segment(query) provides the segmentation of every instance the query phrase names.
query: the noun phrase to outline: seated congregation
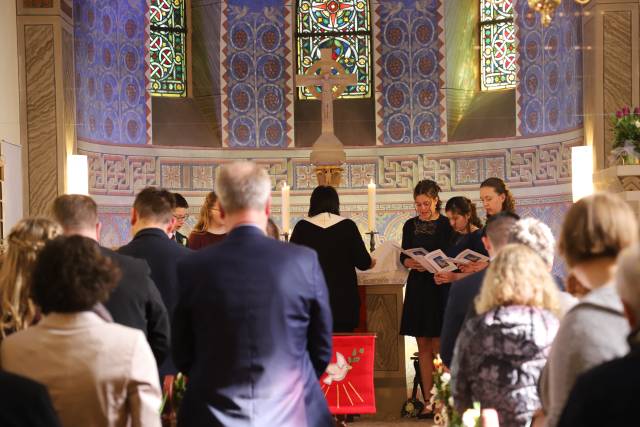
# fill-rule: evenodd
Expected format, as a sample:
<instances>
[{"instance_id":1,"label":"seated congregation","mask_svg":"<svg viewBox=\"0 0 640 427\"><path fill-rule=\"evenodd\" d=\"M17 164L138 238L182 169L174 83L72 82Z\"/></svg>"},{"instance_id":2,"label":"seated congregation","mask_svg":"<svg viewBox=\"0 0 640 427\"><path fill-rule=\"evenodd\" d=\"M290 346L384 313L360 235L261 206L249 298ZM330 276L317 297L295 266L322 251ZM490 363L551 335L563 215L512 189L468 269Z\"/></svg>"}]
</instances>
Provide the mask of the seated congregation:
<instances>
[{"instance_id":1,"label":"seated congregation","mask_svg":"<svg viewBox=\"0 0 640 427\"><path fill-rule=\"evenodd\" d=\"M336 425L318 381L332 358L332 333L351 333L358 328L360 304L355 270L375 267L354 221L340 216L338 192L330 187L318 187L311 196L309 216L295 226L291 243L281 241L271 215L271 180L263 168L253 162L233 162L218 168L214 191L206 196L196 227L188 236L179 232L189 214L185 198L153 186L139 191L133 204L131 218L132 241L114 251L99 245L101 226L95 201L83 195L63 195L54 200L50 218L25 218L11 229L0 265L0 426L156 426L177 421L177 426L301 426L326 427ZM556 242L548 226L536 219L517 217L513 198L502 179L489 178L479 191L488 218L484 225L477 216L474 203L465 197L451 197L441 213L440 189L434 181L420 180L413 193L417 214L403 225L402 249L442 250L452 259L467 248L487 256L489 261L463 264L453 272L432 273L406 255L398 256L409 270L400 334L417 337L423 390L432 390L433 357L438 353L450 371L453 405L460 414L477 404L498 414L486 426L636 426L633 410L640 394L640 370L635 370L640 346L640 251L637 219L625 202L612 194L596 194L577 201L567 212L557 246L570 274L566 280L552 274ZM175 420L161 418L163 379L181 372L189 379ZM425 407L419 418L431 418L433 408Z\"/></svg>"}]
</instances>

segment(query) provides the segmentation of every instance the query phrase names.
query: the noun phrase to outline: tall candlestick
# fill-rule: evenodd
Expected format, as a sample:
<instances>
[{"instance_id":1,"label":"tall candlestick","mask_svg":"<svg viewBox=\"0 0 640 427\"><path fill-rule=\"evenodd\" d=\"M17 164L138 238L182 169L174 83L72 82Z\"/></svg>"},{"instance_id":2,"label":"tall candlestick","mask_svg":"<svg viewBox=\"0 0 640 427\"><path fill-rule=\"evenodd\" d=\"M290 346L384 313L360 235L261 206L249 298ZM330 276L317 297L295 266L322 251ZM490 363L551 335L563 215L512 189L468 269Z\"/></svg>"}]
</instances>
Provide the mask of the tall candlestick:
<instances>
[{"instance_id":1,"label":"tall candlestick","mask_svg":"<svg viewBox=\"0 0 640 427\"><path fill-rule=\"evenodd\" d=\"M376 231L376 186L372 178L368 186L368 219L369 231Z\"/></svg>"},{"instance_id":2,"label":"tall candlestick","mask_svg":"<svg viewBox=\"0 0 640 427\"><path fill-rule=\"evenodd\" d=\"M288 232L290 229L290 189L289 185L284 181L281 190L281 208L282 224L282 228L283 232Z\"/></svg>"}]
</instances>

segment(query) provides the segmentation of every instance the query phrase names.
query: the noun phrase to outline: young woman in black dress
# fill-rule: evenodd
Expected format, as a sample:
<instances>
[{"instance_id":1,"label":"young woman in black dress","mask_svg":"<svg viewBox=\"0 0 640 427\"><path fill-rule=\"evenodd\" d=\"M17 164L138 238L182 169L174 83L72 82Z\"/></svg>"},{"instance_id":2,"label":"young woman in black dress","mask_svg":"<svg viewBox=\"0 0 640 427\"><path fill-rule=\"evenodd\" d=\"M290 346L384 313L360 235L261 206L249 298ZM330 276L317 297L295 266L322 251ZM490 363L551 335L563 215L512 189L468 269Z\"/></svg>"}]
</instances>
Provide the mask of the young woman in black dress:
<instances>
[{"instance_id":1,"label":"young woman in black dress","mask_svg":"<svg viewBox=\"0 0 640 427\"><path fill-rule=\"evenodd\" d=\"M490 177L482 182L480 188L480 198L488 218L501 212L509 212L515 214L515 200L511 192L506 184L501 178L495 177ZM477 262L460 266L461 272L470 273L480 271L488 267L488 262Z\"/></svg>"},{"instance_id":2,"label":"young woman in black dress","mask_svg":"<svg viewBox=\"0 0 640 427\"><path fill-rule=\"evenodd\" d=\"M454 258L466 249L470 249L483 255L489 256L482 242L482 229L483 225L477 214L475 205L470 199L461 196L457 196L448 200L445 207L445 213L454 231L453 239L451 245L446 252L447 256ZM440 272L435 275L435 280L436 284L441 284L450 283L463 278L472 273L457 272Z\"/></svg>"},{"instance_id":3,"label":"young woman in black dress","mask_svg":"<svg viewBox=\"0 0 640 427\"><path fill-rule=\"evenodd\" d=\"M434 281L434 275L422 268L420 264L405 255L401 255L400 260L407 268L411 269L407 283L400 330L401 335L414 336L417 342L423 390L427 393L432 389L433 356L439 352L439 340L446 300L446 286L437 286ZM403 249L422 248L431 251L439 249L446 251L452 239L453 231L448 219L440 214L441 204L439 197L440 188L433 180L421 180L414 189L414 199L417 215L404 223L402 245ZM421 417L426 417L432 414L425 408Z\"/></svg>"}]
</instances>

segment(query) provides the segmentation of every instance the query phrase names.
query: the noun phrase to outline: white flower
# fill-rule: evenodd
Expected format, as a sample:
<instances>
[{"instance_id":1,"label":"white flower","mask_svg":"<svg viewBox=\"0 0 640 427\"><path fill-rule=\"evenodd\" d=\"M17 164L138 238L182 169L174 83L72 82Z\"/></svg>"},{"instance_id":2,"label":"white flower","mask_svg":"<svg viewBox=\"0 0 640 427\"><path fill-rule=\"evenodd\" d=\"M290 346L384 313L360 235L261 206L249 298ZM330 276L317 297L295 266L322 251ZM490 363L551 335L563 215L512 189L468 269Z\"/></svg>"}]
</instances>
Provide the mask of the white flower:
<instances>
[{"instance_id":1,"label":"white flower","mask_svg":"<svg viewBox=\"0 0 640 427\"><path fill-rule=\"evenodd\" d=\"M450 407L453 407L454 405L454 400L452 396L450 396L448 400L448 403Z\"/></svg>"},{"instance_id":2,"label":"white flower","mask_svg":"<svg viewBox=\"0 0 640 427\"><path fill-rule=\"evenodd\" d=\"M462 421L464 426L467 427L475 427L476 425L476 421L480 418L481 414L479 409L473 408L475 409L469 409L465 411L462 417Z\"/></svg>"},{"instance_id":3,"label":"white flower","mask_svg":"<svg viewBox=\"0 0 640 427\"><path fill-rule=\"evenodd\" d=\"M449 372L446 372L442 374L441 378L443 385L444 385L448 384L451 378L451 376Z\"/></svg>"},{"instance_id":4,"label":"white flower","mask_svg":"<svg viewBox=\"0 0 640 427\"><path fill-rule=\"evenodd\" d=\"M438 413L434 415L434 424L437 425L444 425L444 421L442 415Z\"/></svg>"},{"instance_id":5,"label":"white flower","mask_svg":"<svg viewBox=\"0 0 640 427\"><path fill-rule=\"evenodd\" d=\"M638 128L640 128L640 121L636 120L634 123L634 125Z\"/></svg>"}]
</instances>

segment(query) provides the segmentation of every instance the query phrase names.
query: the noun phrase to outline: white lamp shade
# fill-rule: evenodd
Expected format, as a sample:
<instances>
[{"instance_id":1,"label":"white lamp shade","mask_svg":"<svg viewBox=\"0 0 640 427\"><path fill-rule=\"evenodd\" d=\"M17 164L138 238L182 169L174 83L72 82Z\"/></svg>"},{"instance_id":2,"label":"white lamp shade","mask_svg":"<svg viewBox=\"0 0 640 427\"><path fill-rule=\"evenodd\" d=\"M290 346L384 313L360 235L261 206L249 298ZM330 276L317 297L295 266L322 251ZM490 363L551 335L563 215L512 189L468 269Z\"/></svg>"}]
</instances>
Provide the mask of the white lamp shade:
<instances>
[{"instance_id":1,"label":"white lamp shade","mask_svg":"<svg viewBox=\"0 0 640 427\"><path fill-rule=\"evenodd\" d=\"M67 194L78 194L87 195L89 194L88 185L89 180L88 171L88 160L86 155L69 155L67 161Z\"/></svg>"},{"instance_id":2,"label":"white lamp shade","mask_svg":"<svg viewBox=\"0 0 640 427\"><path fill-rule=\"evenodd\" d=\"M572 195L573 203L584 197L591 195L594 191L593 180L593 150L591 146L578 146L572 148L571 166L572 170Z\"/></svg>"}]
</instances>

